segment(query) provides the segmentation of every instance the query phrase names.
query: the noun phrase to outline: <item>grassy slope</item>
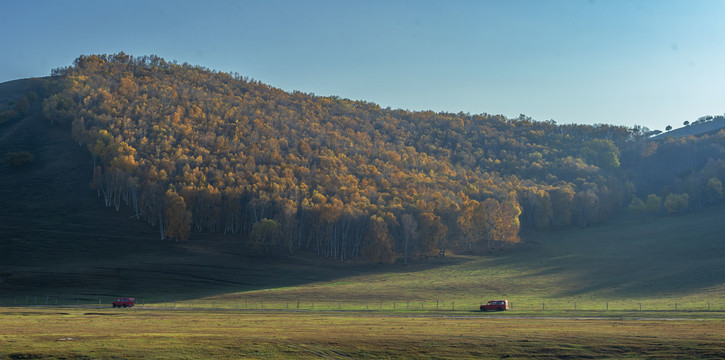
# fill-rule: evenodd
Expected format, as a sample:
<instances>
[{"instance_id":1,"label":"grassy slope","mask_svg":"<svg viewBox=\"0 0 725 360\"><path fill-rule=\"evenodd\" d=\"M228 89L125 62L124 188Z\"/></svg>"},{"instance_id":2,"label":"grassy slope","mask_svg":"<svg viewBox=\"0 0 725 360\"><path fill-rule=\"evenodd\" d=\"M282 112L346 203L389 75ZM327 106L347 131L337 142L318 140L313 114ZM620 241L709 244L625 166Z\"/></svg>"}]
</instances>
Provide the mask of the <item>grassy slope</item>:
<instances>
[{"instance_id":1,"label":"grassy slope","mask_svg":"<svg viewBox=\"0 0 725 360\"><path fill-rule=\"evenodd\" d=\"M88 186L93 162L85 150L70 140L70 129L49 126L38 114L0 125L0 156L9 151L30 150L37 159L30 165L16 170L0 163L0 249L0 299L27 295L93 298L126 294L154 301L208 298L208 300L237 302L241 299L312 300L360 300L461 301L469 306L483 298L506 297L521 307L537 307L543 301L566 308L576 301L582 306L602 306L601 301L623 302L644 301L657 306L679 301L724 303L725 287L725 206L683 216L653 219L614 221L603 227L524 235L525 245L513 251L482 257L453 256L412 262L412 266L344 264L325 259L318 265L296 258L285 259L267 266L259 258L243 255L241 246L234 238L220 235L194 234L192 240L184 244L160 242L156 229L130 218L129 211L107 209ZM21 95L31 87L26 81L0 84L0 102Z\"/></svg>"},{"instance_id":2,"label":"grassy slope","mask_svg":"<svg viewBox=\"0 0 725 360\"><path fill-rule=\"evenodd\" d=\"M602 227L523 235L528 245L510 252L481 257L458 257L448 262L438 259L402 270L398 267L391 271L262 292L258 296L267 298L340 299L385 299L416 302L415 307L420 308L419 302L426 301L429 305L436 300L458 301L462 304L474 304L482 299L507 298L517 304L519 309L540 309L542 301L550 304L547 308L571 309L576 301L579 309L604 309L608 301L611 309L635 309L641 301L645 309L671 309L677 301L680 309L706 309L708 301L725 311L725 244L722 234L725 229L725 207L720 206L706 211L680 216L643 220L619 220ZM216 299L251 298L255 293L227 294Z\"/></svg>"}]
</instances>

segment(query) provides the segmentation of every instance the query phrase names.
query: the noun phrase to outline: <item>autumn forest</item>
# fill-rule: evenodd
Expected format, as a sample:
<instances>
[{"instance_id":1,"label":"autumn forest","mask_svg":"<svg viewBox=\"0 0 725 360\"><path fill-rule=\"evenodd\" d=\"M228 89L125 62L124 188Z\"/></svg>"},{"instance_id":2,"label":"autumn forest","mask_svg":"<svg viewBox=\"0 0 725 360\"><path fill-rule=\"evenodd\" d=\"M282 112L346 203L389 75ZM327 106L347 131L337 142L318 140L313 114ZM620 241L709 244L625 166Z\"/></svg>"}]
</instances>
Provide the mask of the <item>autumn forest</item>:
<instances>
[{"instance_id":1,"label":"autumn forest","mask_svg":"<svg viewBox=\"0 0 725 360\"><path fill-rule=\"evenodd\" d=\"M537 121L523 115L512 119L500 115L432 112L382 108L374 103L282 90L246 77L168 61L156 56L135 57L121 54L81 56L70 67L55 69L45 82L44 100L29 97L28 101L42 101L43 114L55 126L65 126L79 145L87 148L95 162L91 186L108 208L130 207L136 218L158 228L161 240L186 241L199 232L223 233L270 261L292 254L336 259L340 261L402 262L452 251L472 254L505 250L517 244L521 232L592 226L616 216L675 216L711 205L723 199L722 182L725 178L725 130L697 136L649 138L653 132L639 126L557 124L553 121Z\"/></svg>"}]
</instances>

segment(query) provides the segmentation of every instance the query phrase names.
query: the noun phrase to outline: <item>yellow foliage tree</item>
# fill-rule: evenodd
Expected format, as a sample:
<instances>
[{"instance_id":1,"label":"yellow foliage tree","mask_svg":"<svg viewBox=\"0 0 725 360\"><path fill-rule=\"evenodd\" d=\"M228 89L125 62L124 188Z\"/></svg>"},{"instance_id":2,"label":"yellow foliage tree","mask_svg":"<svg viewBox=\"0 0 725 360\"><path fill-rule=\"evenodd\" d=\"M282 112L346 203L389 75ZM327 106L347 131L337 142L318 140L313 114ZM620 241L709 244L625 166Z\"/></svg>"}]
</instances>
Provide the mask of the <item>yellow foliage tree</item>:
<instances>
[{"instance_id":1,"label":"yellow foliage tree","mask_svg":"<svg viewBox=\"0 0 725 360\"><path fill-rule=\"evenodd\" d=\"M165 228L164 237L178 241L182 241L187 239L189 235L191 222L191 214L186 208L186 204L183 198L174 191L170 189L165 193L163 204L164 202Z\"/></svg>"}]
</instances>

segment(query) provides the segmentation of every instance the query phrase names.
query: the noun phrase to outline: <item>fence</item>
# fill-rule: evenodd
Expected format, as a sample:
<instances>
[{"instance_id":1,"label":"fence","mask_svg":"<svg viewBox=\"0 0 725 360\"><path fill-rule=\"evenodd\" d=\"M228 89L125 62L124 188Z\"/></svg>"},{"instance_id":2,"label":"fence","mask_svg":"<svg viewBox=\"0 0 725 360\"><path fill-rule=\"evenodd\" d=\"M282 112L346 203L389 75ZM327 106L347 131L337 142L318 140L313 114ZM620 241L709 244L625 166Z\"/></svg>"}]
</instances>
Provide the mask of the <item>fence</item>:
<instances>
[{"instance_id":1,"label":"fence","mask_svg":"<svg viewBox=\"0 0 725 360\"><path fill-rule=\"evenodd\" d=\"M398 312L411 311L455 311L459 312L478 311L483 301L471 299L452 300L448 299L406 300L384 299L350 300L310 299L277 299L245 298L218 300L181 300L136 298L136 305L140 307L187 309L289 310L326 311L394 311ZM613 301L601 300L574 300L570 299L524 300L509 299L510 309L516 311L538 311L542 312L557 311L725 311L725 299L701 300L694 301L689 299L675 300L668 299L660 300L617 300ZM103 296L95 297L65 297L42 295L44 296L0 296L0 306L110 306L116 297Z\"/></svg>"}]
</instances>

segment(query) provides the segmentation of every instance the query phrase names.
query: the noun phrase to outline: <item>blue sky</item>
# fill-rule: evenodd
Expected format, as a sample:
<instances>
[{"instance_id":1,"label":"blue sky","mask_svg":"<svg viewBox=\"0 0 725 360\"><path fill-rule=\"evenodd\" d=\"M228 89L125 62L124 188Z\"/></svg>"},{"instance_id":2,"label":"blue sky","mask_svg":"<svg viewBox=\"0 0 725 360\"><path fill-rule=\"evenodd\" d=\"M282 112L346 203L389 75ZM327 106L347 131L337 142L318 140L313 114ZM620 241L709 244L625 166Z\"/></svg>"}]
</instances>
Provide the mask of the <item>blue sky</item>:
<instances>
[{"instance_id":1,"label":"blue sky","mask_svg":"<svg viewBox=\"0 0 725 360\"><path fill-rule=\"evenodd\" d=\"M280 88L375 102L385 107L436 111L502 114L512 118L524 113L539 121L552 119L560 123L639 125L662 130L705 115L725 114L725 1L554 0L514 1L153 1L68 1L0 0L0 33L4 34L0 67L0 82L49 74L52 68L70 65L78 55L123 52L136 56L152 54L221 71L239 73Z\"/></svg>"}]
</instances>

